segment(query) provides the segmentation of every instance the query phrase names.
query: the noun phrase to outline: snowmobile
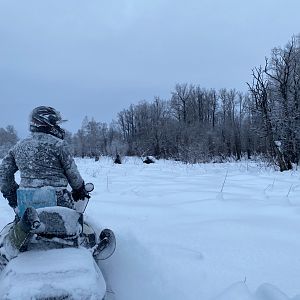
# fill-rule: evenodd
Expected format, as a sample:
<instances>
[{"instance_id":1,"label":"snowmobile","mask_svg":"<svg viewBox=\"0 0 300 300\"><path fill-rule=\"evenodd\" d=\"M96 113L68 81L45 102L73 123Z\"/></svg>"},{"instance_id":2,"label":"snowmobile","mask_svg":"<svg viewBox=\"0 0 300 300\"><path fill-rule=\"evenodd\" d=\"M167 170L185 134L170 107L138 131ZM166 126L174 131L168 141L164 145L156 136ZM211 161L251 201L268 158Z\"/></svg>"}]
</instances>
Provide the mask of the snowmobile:
<instances>
[{"instance_id":1,"label":"snowmobile","mask_svg":"<svg viewBox=\"0 0 300 300\"><path fill-rule=\"evenodd\" d=\"M55 202L55 197L51 197L53 190L41 189L25 191L31 195L23 197L18 194L18 202L17 213L20 218L25 214L29 214L31 221L31 229L20 248L18 254L7 263L0 275L0 300L61 300L65 299L74 300L106 300L112 295L107 292L106 282L98 265L99 260L107 259L114 253L116 245L114 233L109 229L103 229L98 237L93 228L84 221L83 217L89 198L75 202L75 209L57 206ZM13 223L9 223L0 234L2 238L12 229ZM85 187L88 192L92 192L94 185L89 183ZM42 197L48 201L41 201ZM0 243L6 242L0 239Z\"/></svg>"}]
</instances>

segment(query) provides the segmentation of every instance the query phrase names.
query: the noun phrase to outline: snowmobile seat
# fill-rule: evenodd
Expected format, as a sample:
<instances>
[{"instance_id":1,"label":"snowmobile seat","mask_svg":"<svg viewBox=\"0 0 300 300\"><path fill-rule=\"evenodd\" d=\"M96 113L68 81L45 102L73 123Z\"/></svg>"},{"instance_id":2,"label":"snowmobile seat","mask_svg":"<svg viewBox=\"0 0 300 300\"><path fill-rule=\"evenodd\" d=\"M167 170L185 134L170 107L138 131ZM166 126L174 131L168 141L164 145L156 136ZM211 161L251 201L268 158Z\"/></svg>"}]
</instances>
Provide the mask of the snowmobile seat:
<instances>
[{"instance_id":1,"label":"snowmobile seat","mask_svg":"<svg viewBox=\"0 0 300 300\"><path fill-rule=\"evenodd\" d=\"M69 239L67 238L73 239L77 237L82 233L83 229L83 215L75 211L75 210L64 207L56 206L57 207L52 207L38 208L37 211L42 225L40 227L36 232L39 236L43 236L49 238L57 237L60 238Z\"/></svg>"}]
</instances>

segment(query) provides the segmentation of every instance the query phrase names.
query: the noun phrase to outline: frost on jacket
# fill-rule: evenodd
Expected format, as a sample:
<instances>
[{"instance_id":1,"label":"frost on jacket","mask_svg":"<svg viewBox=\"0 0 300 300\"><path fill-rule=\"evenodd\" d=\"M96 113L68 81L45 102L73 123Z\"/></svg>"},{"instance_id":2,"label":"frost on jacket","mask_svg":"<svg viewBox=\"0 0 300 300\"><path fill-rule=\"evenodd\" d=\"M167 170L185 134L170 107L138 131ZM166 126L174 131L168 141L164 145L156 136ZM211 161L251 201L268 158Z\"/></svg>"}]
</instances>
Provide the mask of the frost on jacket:
<instances>
[{"instance_id":1,"label":"frost on jacket","mask_svg":"<svg viewBox=\"0 0 300 300\"><path fill-rule=\"evenodd\" d=\"M45 186L51 186L57 188L65 188L69 183L73 190L81 187L83 180L79 172L66 142L49 134L41 133L32 133L32 135L20 142L12 148L3 160L0 169L0 184L2 193L6 194L17 187L14 176L15 172L19 169L21 177L20 187L27 188L37 188Z\"/></svg>"}]
</instances>

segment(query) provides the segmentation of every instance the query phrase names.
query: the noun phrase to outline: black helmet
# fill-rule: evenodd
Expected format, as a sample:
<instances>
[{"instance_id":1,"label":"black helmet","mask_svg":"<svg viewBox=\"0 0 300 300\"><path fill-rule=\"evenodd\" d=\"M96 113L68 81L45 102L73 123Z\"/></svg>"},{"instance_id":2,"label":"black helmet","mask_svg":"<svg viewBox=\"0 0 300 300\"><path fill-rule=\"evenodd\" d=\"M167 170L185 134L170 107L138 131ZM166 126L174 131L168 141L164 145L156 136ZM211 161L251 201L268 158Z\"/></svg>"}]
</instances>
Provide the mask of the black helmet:
<instances>
[{"instance_id":1,"label":"black helmet","mask_svg":"<svg viewBox=\"0 0 300 300\"><path fill-rule=\"evenodd\" d=\"M51 107L44 106L40 106L33 109L33 110L30 116L30 131L35 132L42 132L46 133L51 134L59 138L63 139L65 134L64 130L57 125L64 121L58 111Z\"/></svg>"}]
</instances>

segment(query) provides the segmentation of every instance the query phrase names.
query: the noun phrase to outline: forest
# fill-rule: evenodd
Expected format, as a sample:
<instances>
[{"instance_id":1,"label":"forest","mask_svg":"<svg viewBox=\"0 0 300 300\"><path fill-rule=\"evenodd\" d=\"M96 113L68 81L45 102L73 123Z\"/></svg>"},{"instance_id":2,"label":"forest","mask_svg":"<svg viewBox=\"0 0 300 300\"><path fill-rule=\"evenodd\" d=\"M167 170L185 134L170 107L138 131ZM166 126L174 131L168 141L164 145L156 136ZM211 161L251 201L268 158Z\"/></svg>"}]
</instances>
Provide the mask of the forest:
<instances>
[{"instance_id":1,"label":"forest","mask_svg":"<svg viewBox=\"0 0 300 300\"><path fill-rule=\"evenodd\" d=\"M263 159L275 166L281 171L292 169L294 165L299 164L300 152L300 36L295 36L283 47L279 47L272 50L269 58L265 58L264 64L253 68L252 73L247 84L247 92L241 92L235 89L222 89L218 90L187 83L180 83L176 84L168 99L162 99L158 96L151 101L141 101L126 108L119 112L114 120L109 124L85 117L79 130L75 133L68 133L66 138L73 150L75 156L99 158L101 156L153 156L158 159L162 158L178 160L188 163L211 162L220 162L230 159L239 160L243 158L252 159L258 158ZM3 157L9 148L18 141L18 136L12 125L0 129L0 155Z\"/></svg>"}]
</instances>

